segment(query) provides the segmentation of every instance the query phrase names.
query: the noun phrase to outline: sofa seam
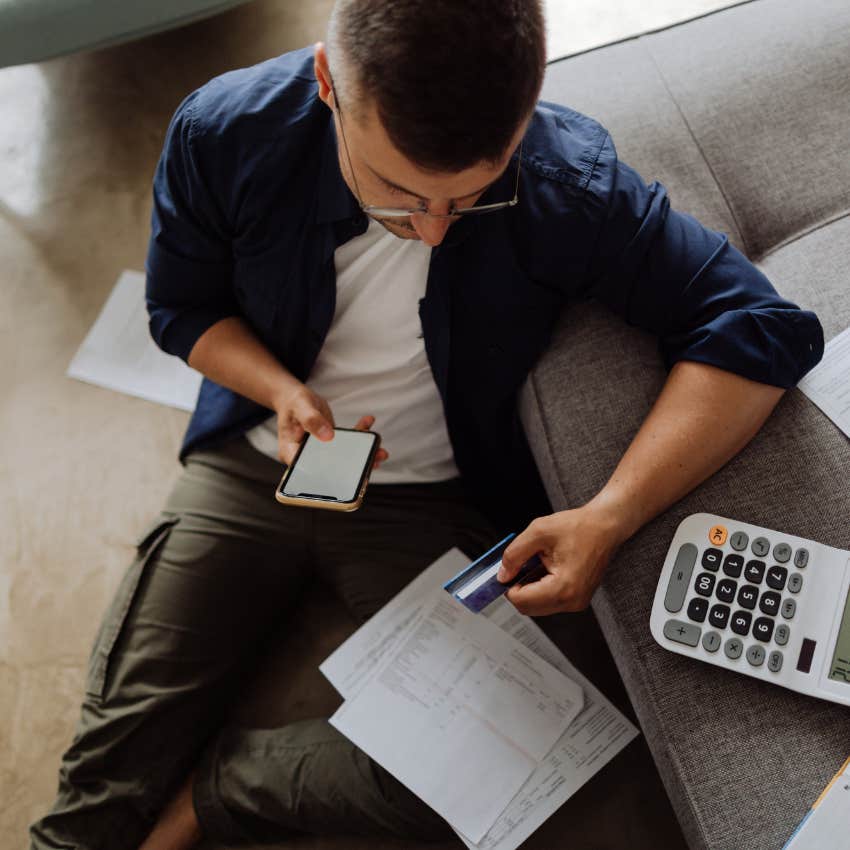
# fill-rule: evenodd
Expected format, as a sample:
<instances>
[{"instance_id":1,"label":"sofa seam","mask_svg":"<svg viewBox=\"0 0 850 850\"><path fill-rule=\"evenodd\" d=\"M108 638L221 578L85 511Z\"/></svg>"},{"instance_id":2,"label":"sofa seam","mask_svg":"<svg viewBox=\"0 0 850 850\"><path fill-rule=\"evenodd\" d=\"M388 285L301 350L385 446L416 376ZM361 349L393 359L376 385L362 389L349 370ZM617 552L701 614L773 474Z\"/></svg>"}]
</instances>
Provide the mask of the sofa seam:
<instances>
[{"instance_id":1,"label":"sofa seam","mask_svg":"<svg viewBox=\"0 0 850 850\"><path fill-rule=\"evenodd\" d=\"M781 250L798 241L850 216L850 209L846 209L837 214L801 230L781 241L757 256L753 261L756 262L762 262Z\"/></svg>"},{"instance_id":2,"label":"sofa seam","mask_svg":"<svg viewBox=\"0 0 850 850\"><path fill-rule=\"evenodd\" d=\"M681 119L695 147L706 167L720 194L738 232L745 254L749 257L750 249L742 226L727 195L694 132L679 102L673 93L666 77L654 54L648 44L644 44L644 48L657 73L662 84Z\"/></svg>"}]
</instances>

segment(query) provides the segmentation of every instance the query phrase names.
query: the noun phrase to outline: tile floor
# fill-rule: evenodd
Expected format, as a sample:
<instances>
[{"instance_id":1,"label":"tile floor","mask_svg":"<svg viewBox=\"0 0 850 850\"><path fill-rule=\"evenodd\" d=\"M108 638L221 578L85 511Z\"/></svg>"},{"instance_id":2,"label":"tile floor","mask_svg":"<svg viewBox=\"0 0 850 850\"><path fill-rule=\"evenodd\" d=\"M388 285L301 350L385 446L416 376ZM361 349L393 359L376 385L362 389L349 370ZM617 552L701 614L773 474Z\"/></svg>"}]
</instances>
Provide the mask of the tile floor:
<instances>
[{"instance_id":1,"label":"tile floor","mask_svg":"<svg viewBox=\"0 0 850 850\"><path fill-rule=\"evenodd\" d=\"M0 666L0 849L23 846L28 823L43 813L55 793L57 764L77 721L86 658L101 615L130 557L134 536L159 507L179 469L174 459L188 415L65 379L64 370L123 267L142 269L148 232L150 183L168 119L183 96L211 76L320 39L332 0L261 0L209 20L130 44L35 65L0 70L0 279L5 305L0 320ZM592 848L678 848L684 845L642 738L572 800L535 838L533 846ZM289 689L281 710L304 711L299 695L309 693L313 704L333 709L335 696L314 667L351 625L326 633L309 624L287 653L306 653L303 676ZM589 614L571 621L553 621L580 667L599 669L599 684L627 707L616 672ZM304 838L298 847L360 847L365 842ZM252 719L251 700L246 698L244 717ZM264 675L273 681L277 672L273 663ZM589 44L600 37L588 30Z\"/></svg>"}]
</instances>

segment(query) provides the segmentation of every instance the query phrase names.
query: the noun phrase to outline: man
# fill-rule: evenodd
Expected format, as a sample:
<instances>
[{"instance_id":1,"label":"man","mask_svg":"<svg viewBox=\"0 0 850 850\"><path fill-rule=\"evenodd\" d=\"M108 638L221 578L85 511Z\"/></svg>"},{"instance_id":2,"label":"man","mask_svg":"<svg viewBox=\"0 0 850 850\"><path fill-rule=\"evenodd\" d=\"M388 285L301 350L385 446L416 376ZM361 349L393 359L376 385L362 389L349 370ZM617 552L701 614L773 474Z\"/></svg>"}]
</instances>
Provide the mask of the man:
<instances>
[{"instance_id":1,"label":"man","mask_svg":"<svg viewBox=\"0 0 850 850\"><path fill-rule=\"evenodd\" d=\"M817 318L779 297L765 278L725 238L670 208L665 191L619 162L608 134L595 122L564 107L536 104L544 69L543 21L537 0L339 0L324 45L217 78L183 101L169 128L154 186L153 229L147 267L151 331L159 344L207 375L180 455L186 468L108 611L93 649L80 728L61 765L59 799L31 831L35 848L190 848L202 834L222 843L280 840L293 830L387 832L419 839L451 834L443 820L321 719L256 731L227 724L225 712L251 659L312 577L329 582L363 620L452 544L475 556L512 528L522 531L505 555L503 580L539 551L548 575L508 595L521 612L538 615L585 608L618 544L732 457L757 431L784 391L821 358L823 342ZM549 339L560 308L570 298L596 297L627 319L657 333L670 374L660 397L606 486L584 507L552 513L517 418L516 393ZM331 440L333 425L378 429L384 443L363 508L354 514L281 507L272 490L304 433Z\"/></svg>"}]
</instances>

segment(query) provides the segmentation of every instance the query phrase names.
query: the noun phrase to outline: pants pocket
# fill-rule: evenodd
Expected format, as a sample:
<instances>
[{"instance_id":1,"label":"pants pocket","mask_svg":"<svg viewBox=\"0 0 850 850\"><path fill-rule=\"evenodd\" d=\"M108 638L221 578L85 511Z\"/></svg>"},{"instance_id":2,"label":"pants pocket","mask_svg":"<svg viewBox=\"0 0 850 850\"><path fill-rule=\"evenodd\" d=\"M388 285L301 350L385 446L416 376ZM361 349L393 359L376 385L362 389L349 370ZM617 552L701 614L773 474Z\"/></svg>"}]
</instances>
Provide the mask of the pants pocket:
<instances>
[{"instance_id":1,"label":"pants pocket","mask_svg":"<svg viewBox=\"0 0 850 850\"><path fill-rule=\"evenodd\" d=\"M95 641L90 659L85 689L87 695L101 699L105 690L106 680L112 654L135 597L142 576L147 565L160 549L179 520L178 516L162 512L136 541L136 555L125 574L105 615Z\"/></svg>"}]
</instances>

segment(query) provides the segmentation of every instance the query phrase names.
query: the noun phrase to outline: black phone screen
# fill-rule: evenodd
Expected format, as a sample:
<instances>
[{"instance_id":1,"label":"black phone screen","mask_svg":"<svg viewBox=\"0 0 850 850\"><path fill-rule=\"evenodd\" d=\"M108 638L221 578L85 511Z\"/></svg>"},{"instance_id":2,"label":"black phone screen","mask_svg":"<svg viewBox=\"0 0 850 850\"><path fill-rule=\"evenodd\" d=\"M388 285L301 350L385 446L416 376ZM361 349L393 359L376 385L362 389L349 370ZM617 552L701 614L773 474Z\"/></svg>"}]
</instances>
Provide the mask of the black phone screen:
<instances>
[{"instance_id":1,"label":"black phone screen","mask_svg":"<svg viewBox=\"0 0 850 850\"><path fill-rule=\"evenodd\" d=\"M280 491L286 496L320 498L343 502L353 502L366 474L376 437L375 433L341 429L336 429L332 441L323 442L310 435L302 446Z\"/></svg>"}]
</instances>

